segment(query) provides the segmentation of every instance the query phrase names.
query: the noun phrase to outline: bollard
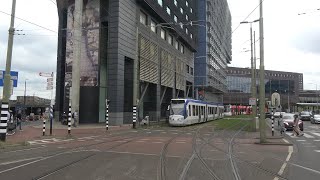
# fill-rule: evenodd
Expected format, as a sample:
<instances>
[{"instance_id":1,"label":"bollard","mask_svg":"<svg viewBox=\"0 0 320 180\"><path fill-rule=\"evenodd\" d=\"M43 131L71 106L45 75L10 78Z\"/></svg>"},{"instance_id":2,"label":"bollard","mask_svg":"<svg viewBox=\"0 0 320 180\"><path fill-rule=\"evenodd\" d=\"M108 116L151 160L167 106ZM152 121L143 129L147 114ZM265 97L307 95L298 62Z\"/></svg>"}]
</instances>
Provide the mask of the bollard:
<instances>
[{"instance_id":1,"label":"bollard","mask_svg":"<svg viewBox=\"0 0 320 180\"><path fill-rule=\"evenodd\" d=\"M105 116L106 120L106 132L108 129L108 124L109 116L108 111L109 113L108 108L108 103L106 103L106 118Z\"/></svg>"},{"instance_id":2,"label":"bollard","mask_svg":"<svg viewBox=\"0 0 320 180\"><path fill-rule=\"evenodd\" d=\"M50 115L49 113L50 121L50 135L52 135L52 130L53 116L53 106L54 105L50 104Z\"/></svg>"},{"instance_id":3,"label":"bollard","mask_svg":"<svg viewBox=\"0 0 320 180\"><path fill-rule=\"evenodd\" d=\"M68 120L68 135L72 134L71 133L71 120L72 116L71 111L71 101L69 104Z\"/></svg>"},{"instance_id":4,"label":"bollard","mask_svg":"<svg viewBox=\"0 0 320 180\"><path fill-rule=\"evenodd\" d=\"M43 118L43 136L45 136L45 129L46 123L45 118Z\"/></svg>"},{"instance_id":5,"label":"bollard","mask_svg":"<svg viewBox=\"0 0 320 180\"><path fill-rule=\"evenodd\" d=\"M137 115L136 110L136 106L133 106L133 127L135 130L136 126L136 117Z\"/></svg>"},{"instance_id":6,"label":"bollard","mask_svg":"<svg viewBox=\"0 0 320 180\"><path fill-rule=\"evenodd\" d=\"M272 117L272 136L274 136L274 117Z\"/></svg>"},{"instance_id":7,"label":"bollard","mask_svg":"<svg viewBox=\"0 0 320 180\"><path fill-rule=\"evenodd\" d=\"M7 115L9 111L9 107L8 103L4 102L3 101L1 107L1 111L0 128L0 140L2 141L6 141L7 128L8 124L7 123L8 119Z\"/></svg>"}]
</instances>

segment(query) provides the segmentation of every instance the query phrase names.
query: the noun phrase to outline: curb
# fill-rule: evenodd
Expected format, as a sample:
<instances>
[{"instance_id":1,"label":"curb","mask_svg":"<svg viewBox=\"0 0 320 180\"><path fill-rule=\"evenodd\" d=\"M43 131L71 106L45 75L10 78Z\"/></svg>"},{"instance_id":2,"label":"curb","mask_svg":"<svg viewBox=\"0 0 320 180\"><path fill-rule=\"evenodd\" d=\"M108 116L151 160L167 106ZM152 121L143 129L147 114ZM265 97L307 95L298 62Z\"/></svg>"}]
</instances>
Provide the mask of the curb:
<instances>
[{"instance_id":1,"label":"curb","mask_svg":"<svg viewBox=\"0 0 320 180\"><path fill-rule=\"evenodd\" d=\"M269 142L259 143L261 142L256 142L253 144L264 145L274 145L287 146L291 146L294 144L290 143L281 143Z\"/></svg>"}]
</instances>

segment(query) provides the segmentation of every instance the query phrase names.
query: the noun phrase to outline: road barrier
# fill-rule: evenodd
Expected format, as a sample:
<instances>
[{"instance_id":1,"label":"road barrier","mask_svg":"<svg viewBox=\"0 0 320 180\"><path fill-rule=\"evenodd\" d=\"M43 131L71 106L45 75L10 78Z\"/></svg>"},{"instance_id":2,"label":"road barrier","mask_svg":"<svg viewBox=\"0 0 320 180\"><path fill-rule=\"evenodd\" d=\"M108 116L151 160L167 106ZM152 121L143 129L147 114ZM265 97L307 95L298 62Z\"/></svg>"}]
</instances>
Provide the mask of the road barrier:
<instances>
[{"instance_id":1,"label":"road barrier","mask_svg":"<svg viewBox=\"0 0 320 180\"><path fill-rule=\"evenodd\" d=\"M41 135L45 136L46 122L45 118L43 118L43 134Z\"/></svg>"},{"instance_id":2,"label":"road barrier","mask_svg":"<svg viewBox=\"0 0 320 180\"><path fill-rule=\"evenodd\" d=\"M108 126L109 122L108 123L109 119L109 106L107 100L106 102L106 113L105 117L106 121L106 132L108 130Z\"/></svg>"}]
</instances>

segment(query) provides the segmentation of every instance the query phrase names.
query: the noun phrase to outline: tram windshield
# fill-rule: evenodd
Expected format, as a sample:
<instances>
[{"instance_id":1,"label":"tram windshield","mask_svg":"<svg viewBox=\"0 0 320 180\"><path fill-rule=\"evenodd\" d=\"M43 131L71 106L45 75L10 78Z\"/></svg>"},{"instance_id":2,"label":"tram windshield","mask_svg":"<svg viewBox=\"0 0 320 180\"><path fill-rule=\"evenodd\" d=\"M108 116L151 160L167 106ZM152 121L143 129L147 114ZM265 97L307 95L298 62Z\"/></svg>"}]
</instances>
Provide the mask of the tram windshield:
<instances>
[{"instance_id":1,"label":"tram windshield","mask_svg":"<svg viewBox=\"0 0 320 180\"><path fill-rule=\"evenodd\" d=\"M184 109L184 105L185 101L183 100L172 100L171 105L172 114L177 115L183 115Z\"/></svg>"}]
</instances>

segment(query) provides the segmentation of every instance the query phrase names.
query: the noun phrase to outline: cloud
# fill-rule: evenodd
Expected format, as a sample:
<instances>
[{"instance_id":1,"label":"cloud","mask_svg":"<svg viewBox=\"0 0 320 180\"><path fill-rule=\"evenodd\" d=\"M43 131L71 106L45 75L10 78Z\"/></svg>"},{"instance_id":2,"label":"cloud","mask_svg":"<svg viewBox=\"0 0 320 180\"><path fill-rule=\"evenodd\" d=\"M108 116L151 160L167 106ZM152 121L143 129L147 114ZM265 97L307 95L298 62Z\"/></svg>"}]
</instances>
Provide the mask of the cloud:
<instances>
[{"instance_id":1,"label":"cloud","mask_svg":"<svg viewBox=\"0 0 320 180\"><path fill-rule=\"evenodd\" d=\"M316 28L314 29L310 29L300 32L293 41L293 47L297 48L298 50L303 51L307 53L312 53L319 54L320 56L320 36L319 31L320 33L320 28Z\"/></svg>"}]
</instances>

